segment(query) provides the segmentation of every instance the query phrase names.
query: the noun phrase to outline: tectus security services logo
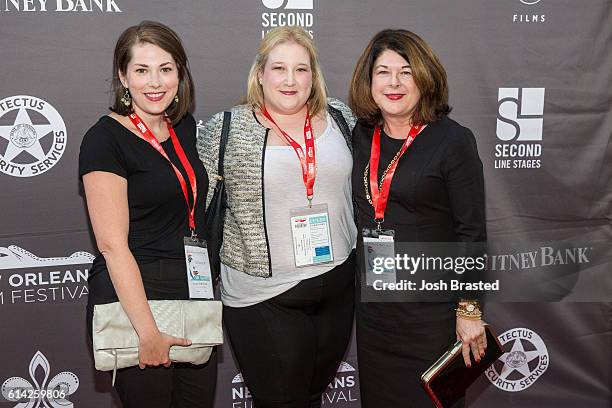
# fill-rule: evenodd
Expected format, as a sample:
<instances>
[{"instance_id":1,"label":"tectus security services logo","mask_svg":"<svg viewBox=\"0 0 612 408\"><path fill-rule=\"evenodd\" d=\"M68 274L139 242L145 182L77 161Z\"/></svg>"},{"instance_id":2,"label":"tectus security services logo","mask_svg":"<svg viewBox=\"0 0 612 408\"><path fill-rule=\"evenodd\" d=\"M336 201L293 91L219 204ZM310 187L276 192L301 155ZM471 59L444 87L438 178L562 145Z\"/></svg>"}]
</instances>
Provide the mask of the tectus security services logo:
<instances>
[{"instance_id":1,"label":"tectus security services logo","mask_svg":"<svg viewBox=\"0 0 612 408\"><path fill-rule=\"evenodd\" d=\"M48 102L33 96L20 95L5 98L0 101L0 123L10 122L0 126L0 171L6 174L17 177L30 177L42 174L50 169L58 163L64 153L67 141L66 126L59 112Z\"/></svg>"},{"instance_id":2,"label":"tectus security services logo","mask_svg":"<svg viewBox=\"0 0 612 408\"><path fill-rule=\"evenodd\" d=\"M532 330L525 328L514 328L506 331L498 337L502 345L511 344L510 351L505 352L485 373L490 382L500 389L505 391L514 392L522 391L531 386L544 374L549 365L549 357L546 345L538 334Z\"/></svg>"}]
</instances>

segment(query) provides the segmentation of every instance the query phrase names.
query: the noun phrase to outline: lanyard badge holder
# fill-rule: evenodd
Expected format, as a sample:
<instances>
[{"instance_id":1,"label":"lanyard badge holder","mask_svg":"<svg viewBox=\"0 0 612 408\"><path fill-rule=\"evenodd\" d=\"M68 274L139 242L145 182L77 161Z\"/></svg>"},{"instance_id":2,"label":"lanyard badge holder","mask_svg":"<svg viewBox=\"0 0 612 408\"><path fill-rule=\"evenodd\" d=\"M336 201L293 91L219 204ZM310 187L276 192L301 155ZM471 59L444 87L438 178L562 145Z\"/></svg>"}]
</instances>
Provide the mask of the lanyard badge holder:
<instances>
[{"instance_id":1,"label":"lanyard badge holder","mask_svg":"<svg viewBox=\"0 0 612 408\"><path fill-rule=\"evenodd\" d=\"M195 235L190 237L184 237L184 247L186 263L187 277L190 298L195 299L213 299L214 295L209 256L206 241L198 238Z\"/></svg>"},{"instance_id":2,"label":"lanyard badge holder","mask_svg":"<svg viewBox=\"0 0 612 408\"><path fill-rule=\"evenodd\" d=\"M395 231L391 230L373 229L363 228L362 232L366 272L366 284L371 287L375 281L380 281L386 283L396 283L396 273L395 264L385 264L385 259L395 259L395 250L394 245Z\"/></svg>"},{"instance_id":3,"label":"lanyard badge holder","mask_svg":"<svg viewBox=\"0 0 612 408\"><path fill-rule=\"evenodd\" d=\"M397 280L395 264L395 231L391 229L383 229L385 211L388 202L391 183L400 158L410 146L424 126L413 126L410 131L401 148L383 173L379 186L378 179L378 170L380 159L380 147L381 131L379 127L375 128L372 142L370 159L364 177L366 197L375 210L376 229L364 228L362 231L364 256L366 271L366 286L372 286L375 280L385 283L395 283ZM368 187L368 167L369 169L369 190Z\"/></svg>"},{"instance_id":4,"label":"lanyard badge holder","mask_svg":"<svg viewBox=\"0 0 612 408\"><path fill-rule=\"evenodd\" d=\"M308 207L295 208L290 210L290 223L294 253L295 266L300 267L314 265L333 261L333 251L331 239L329 211L327 204L312 205L314 183L316 175L316 169L315 146L310 114L307 111L304 127L305 153L300 144L279 127L264 106L261 113L273 124L278 132L295 151L300 161L308 202Z\"/></svg>"},{"instance_id":5,"label":"lanyard badge holder","mask_svg":"<svg viewBox=\"0 0 612 408\"><path fill-rule=\"evenodd\" d=\"M167 121L170 138L176 153L188 177L192 193L193 205L189 204L189 196L186 180L170 159L159 142L136 113L131 113L129 117L144 139L170 163L179 182L187 204L189 224L191 235L183 238L186 266L186 276L188 284L190 299L210 299L214 298L211 270L206 241L198 238L195 231L195 210L197 195L197 184L194 170L189 162L176 134L173 129L171 123Z\"/></svg>"},{"instance_id":6,"label":"lanyard badge holder","mask_svg":"<svg viewBox=\"0 0 612 408\"><path fill-rule=\"evenodd\" d=\"M327 204L321 204L312 206L290 209L290 222L293 241L295 263L296 267L299 267L331 262L333 261L333 253L331 241L329 214Z\"/></svg>"}]
</instances>

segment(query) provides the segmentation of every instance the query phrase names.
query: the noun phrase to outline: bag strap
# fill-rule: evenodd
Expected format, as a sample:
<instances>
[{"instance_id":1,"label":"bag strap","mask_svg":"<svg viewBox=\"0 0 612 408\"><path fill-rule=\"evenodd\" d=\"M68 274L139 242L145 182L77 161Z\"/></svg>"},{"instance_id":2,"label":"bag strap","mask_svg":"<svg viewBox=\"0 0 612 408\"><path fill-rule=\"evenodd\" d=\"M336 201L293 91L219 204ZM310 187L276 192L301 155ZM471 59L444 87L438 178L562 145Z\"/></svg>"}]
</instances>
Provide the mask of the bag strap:
<instances>
[{"instance_id":1,"label":"bag strap","mask_svg":"<svg viewBox=\"0 0 612 408\"><path fill-rule=\"evenodd\" d=\"M112 381L111 385L114 386L115 384L117 369L118 361L117 350L115 349L111 349L111 353L114 357L114 365L112 377Z\"/></svg>"},{"instance_id":2,"label":"bag strap","mask_svg":"<svg viewBox=\"0 0 612 408\"><path fill-rule=\"evenodd\" d=\"M342 112L338 109L328 104L328 111L339 127L344 136L351 154L353 154L353 147L351 142L351 136L352 132ZM358 218L359 214L358 211L358 207L356 204L355 199L353 199L353 206L354 220L356 225L358 225Z\"/></svg>"},{"instance_id":3,"label":"bag strap","mask_svg":"<svg viewBox=\"0 0 612 408\"><path fill-rule=\"evenodd\" d=\"M224 116L221 135L220 140L218 160L218 174L222 179L224 176L224 156L227 142L230 128L231 118L231 111L225 111Z\"/></svg>"},{"instance_id":4,"label":"bag strap","mask_svg":"<svg viewBox=\"0 0 612 408\"><path fill-rule=\"evenodd\" d=\"M342 112L338 109L328 104L328 111L332 117L338 125L345 138L350 137L351 133L351 130Z\"/></svg>"}]
</instances>

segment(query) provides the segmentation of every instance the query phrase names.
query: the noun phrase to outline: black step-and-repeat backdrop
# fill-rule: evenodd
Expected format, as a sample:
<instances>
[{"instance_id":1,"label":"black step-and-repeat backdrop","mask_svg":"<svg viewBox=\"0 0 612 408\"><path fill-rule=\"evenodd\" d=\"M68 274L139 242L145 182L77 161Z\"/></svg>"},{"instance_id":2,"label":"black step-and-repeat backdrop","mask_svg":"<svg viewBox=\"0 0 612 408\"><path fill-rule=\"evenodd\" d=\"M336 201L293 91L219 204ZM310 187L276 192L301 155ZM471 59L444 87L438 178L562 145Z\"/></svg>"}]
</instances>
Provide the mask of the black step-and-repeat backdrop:
<instances>
[{"instance_id":1,"label":"black step-and-repeat backdrop","mask_svg":"<svg viewBox=\"0 0 612 408\"><path fill-rule=\"evenodd\" d=\"M330 94L346 101L348 84L356 59L374 33L386 27L406 28L421 34L437 52L448 71L453 117L474 131L484 166L490 251L497 253L492 266L503 272L523 274L551 270L538 298L510 295L505 302L488 302L485 317L496 328L506 352L469 391L468 400L472 407L610 407L612 403L612 293L610 284L612 228L612 3L608 0L264 0L237 1L190 0L0 0L0 383L3 387L28 386L43 392L63 383L71 385L70 405L63 405L51 395L24 406L2 400L1 407L118 407L107 375L94 372L88 351L84 321L88 270L95 250L77 177L78 149L84 132L108 109L113 46L121 30L144 19L160 20L180 33L188 52L197 90L196 118L202 121L234 104L243 96L247 74L259 40L266 31L277 25L303 25L317 42ZM323 399L324 407L360 407L358 369L353 343ZM216 408L248 408L253 405L228 347L222 347Z\"/></svg>"}]
</instances>

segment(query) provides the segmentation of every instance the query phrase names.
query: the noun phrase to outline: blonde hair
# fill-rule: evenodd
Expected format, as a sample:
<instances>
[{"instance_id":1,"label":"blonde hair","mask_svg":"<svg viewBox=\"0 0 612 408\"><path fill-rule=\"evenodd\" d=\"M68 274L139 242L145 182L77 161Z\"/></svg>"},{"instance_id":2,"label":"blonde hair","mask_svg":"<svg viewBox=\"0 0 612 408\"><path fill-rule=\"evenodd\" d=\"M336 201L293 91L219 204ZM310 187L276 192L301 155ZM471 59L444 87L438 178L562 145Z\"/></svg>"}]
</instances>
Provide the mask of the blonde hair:
<instances>
[{"instance_id":1,"label":"blonde hair","mask_svg":"<svg viewBox=\"0 0 612 408\"><path fill-rule=\"evenodd\" d=\"M246 104L256 110L260 110L264 103L264 96L262 87L259 81L259 74L263 72L267 60L272 49L278 45L283 43L292 42L305 48L309 55L312 75L312 86L310 96L307 101L310 114L314 116L327 109L327 94L325 82L319 63L315 46L313 41L308 34L303 28L295 26L285 27L277 27L269 31L262 40L259 46L258 51L250 70L247 83L247 89Z\"/></svg>"}]
</instances>

